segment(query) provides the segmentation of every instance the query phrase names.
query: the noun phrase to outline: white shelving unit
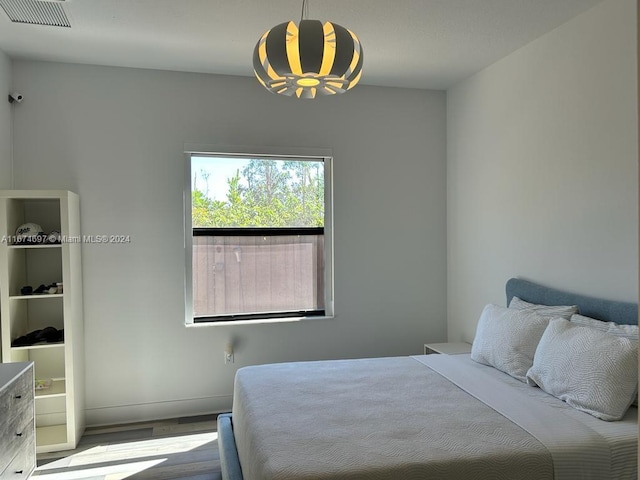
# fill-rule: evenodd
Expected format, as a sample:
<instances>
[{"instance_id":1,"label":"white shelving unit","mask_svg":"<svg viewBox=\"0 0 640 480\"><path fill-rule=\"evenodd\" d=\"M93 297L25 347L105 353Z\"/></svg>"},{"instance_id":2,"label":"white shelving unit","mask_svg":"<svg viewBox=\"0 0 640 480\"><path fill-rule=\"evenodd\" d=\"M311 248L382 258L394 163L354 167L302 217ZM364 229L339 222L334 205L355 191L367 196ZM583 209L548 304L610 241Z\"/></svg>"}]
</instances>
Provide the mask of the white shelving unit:
<instances>
[{"instance_id":1,"label":"white shelving unit","mask_svg":"<svg viewBox=\"0 0 640 480\"><path fill-rule=\"evenodd\" d=\"M75 193L55 190L0 190L0 317L1 357L3 363L34 361L36 380L51 380L51 387L36 391L35 400L36 430L36 449L38 453L75 449L84 430L84 361L79 198ZM60 231L63 240L56 244L15 244L15 234L17 227L28 222L39 224L45 232ZM21 336L46 327L53 327L64 332L64 341L12 347L12 342ZM22 295L21 288L30 284L35 290L41 284L48 285L59 282L63 284L63 293Z\"/></svg>"}]
</instances>

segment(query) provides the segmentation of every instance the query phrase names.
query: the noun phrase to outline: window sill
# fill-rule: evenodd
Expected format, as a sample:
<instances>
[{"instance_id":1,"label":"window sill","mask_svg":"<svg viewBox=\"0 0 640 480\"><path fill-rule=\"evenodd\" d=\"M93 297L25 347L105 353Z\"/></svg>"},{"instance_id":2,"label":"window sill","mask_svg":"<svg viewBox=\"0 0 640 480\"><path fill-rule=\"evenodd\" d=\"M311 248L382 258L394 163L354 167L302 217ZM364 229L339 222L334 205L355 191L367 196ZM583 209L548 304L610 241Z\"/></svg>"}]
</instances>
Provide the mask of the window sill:
<instances>
[{"instance_id":1,"label":"window sill","mask_svg":"<svg viewBox=\"0 0 640 480\"><path fill-rule=\"evenodd\" d=\"M207 322L192 323L188 322L184 324L188 328L196 328L209 327L226 326L245 325L268 324L288 323L297 322L302 322L320 320L327 320L334 319L336 316L310 316L308 317L297 317L275 318L229 321Z\"/></svg>"}]
</instances>

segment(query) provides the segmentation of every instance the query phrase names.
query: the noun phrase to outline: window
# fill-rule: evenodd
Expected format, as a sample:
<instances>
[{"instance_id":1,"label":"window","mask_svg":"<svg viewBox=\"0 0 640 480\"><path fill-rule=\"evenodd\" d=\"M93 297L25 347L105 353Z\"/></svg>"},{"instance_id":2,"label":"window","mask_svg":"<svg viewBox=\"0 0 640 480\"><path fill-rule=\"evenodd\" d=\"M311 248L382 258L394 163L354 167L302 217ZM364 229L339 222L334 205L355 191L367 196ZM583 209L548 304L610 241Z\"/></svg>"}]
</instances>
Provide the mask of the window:
<instances>
[{"instance_id":1,"label":"window","mask_svg":"<svg viewBox=\"0 0 640 480\"><path fill-rule=\"evenodd\" d=\"M326 156L291 156L188 153L189 173L187 219L187 323L223 322L332 316L331 219L331 158Z\"/></svg>"}]
</instances>

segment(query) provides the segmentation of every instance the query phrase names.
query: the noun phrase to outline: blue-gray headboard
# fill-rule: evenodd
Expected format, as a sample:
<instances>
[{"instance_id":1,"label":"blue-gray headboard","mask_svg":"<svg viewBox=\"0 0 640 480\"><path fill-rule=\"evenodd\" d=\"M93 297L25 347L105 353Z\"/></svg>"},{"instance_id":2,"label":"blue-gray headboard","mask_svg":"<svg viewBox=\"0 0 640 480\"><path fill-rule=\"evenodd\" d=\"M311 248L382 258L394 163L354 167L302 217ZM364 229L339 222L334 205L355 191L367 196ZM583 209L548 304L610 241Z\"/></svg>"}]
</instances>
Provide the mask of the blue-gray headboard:
<instances>
[{"instance_id":1,"label":"blue-gray headboard","mask_svg":"<svg viewBox=\"0 0 640 480\"><path fill-rule=\"evenodd\" d=\"M523 279L511 278L506 283L507 306L514 295L530 303L549 305L578 305L579 313L586 316L604 321L611 321L620 324L638 325L638 304L636 303L607 300L571 293L540 285Z\"/></svg>"}]
</instances>

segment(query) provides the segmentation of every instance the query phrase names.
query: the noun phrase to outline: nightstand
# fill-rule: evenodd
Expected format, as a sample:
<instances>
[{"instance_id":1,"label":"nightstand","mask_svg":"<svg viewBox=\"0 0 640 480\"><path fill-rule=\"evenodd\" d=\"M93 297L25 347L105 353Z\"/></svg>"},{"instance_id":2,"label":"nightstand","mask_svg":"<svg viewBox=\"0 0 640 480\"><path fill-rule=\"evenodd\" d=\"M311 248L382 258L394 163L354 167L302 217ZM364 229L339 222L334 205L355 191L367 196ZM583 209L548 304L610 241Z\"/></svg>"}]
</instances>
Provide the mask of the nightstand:
<instances>
[{"instance_id":1,"label":"nightstand","mask_svg":"<svg viewBox=\"0 0 640 480\"><path fill-rule=\"evenodd\" d=\"M471 344L464 342L459 342L455 343L433 343L424 345L424 355L433 354L445 354L450 355L463 354L467 354L471 352Z\"/></svg>"}]
</instances>

